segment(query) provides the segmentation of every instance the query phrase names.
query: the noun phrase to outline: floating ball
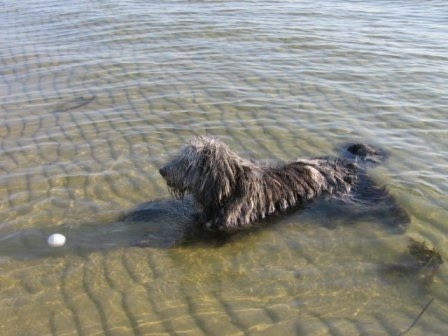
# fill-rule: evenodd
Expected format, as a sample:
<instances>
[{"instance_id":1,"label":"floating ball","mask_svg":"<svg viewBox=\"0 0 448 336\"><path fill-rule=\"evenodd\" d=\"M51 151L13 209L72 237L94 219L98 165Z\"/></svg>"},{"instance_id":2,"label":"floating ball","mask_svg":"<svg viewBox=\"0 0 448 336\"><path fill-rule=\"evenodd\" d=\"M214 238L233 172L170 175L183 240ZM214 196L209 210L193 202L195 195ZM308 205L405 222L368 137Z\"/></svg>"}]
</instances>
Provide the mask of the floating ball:
<instances>
[{"instance_id":1,"label":"floating ball","mask_svg":"<svg viewBox=\"0 0 448 336\"><path fill-rule=\"evenodd\" d=\"M65 245L66 239L67 238L63 235L58 233L54 233L48 238L47 242L50 247L60 247L64 245Z\"/></svg>"}]
</instances>

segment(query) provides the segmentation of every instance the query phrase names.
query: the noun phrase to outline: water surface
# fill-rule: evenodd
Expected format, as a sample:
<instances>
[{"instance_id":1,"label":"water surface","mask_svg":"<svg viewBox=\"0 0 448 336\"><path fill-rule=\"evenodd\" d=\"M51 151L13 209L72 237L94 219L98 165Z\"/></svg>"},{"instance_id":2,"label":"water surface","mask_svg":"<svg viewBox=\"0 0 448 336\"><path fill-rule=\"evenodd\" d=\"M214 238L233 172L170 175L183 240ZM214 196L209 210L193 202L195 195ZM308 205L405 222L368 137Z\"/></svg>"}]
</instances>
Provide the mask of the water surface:
<instances>
[{"instance_id":1,"label":"water surface","mask_svg":"<svg viewBox=\"0 0 448 336\"><path fill-rule=\"evenodd\" d=\"M0 1L0 97L1 101L0 158L0 334L5 335L161 335L169 334L214 335L396 335L408 328L431 298L435 299L409 334L416 335L442 335L448 328L447 268L443 264L431 283L425 283L418 274L387 274L381 266L398 261L407 250L408 237L428 242L446 257L448 201L448 120L448 39L447 4L443 1L148 1L7 1ZM231 239L225 243L204 240L169 248L182 234L183 208L175 207L173 216L162 213L145 220L122 221L122 215L148 201L171 197L157 169L191 136L207 134L219 137L243 156L272 161L288 161L300 156L336 155L342 144L359 141L372 143L391 151L389 162L368 172L371 177L385 187L411 218L407 232L398 235L387 226L391 214L364 215L319 202L299 212L273 219L270 226ZM46 247L46 237L54 231L67 235L67 245L59 250ZM132 247L129 243L144 235L151 238L147 248Z\"/></svg>"}]
</instances>

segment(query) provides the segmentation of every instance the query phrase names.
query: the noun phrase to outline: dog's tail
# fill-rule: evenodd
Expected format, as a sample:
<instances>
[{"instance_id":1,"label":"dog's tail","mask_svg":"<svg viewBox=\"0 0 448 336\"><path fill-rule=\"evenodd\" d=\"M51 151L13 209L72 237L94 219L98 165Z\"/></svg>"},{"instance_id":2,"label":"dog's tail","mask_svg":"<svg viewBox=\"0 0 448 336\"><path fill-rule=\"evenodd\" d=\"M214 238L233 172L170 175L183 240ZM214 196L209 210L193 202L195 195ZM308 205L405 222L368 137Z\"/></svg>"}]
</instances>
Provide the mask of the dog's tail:
<instances>
[{"instance_id":1,"label":"dog's tail","mask_svg":"<svg viewBox=\"0 0 448 336\"><path fill-rule=\"evenodd\" d=\"M370 145L357 143L358 144L351 144L347 146L344 155L348 157L350 160L355 161L360 169L358 171L357 182L352 191L351 201L356 204L361 204L362 212L365 214L368 208L370 215L382 218L382 223L389 228L392 232L399 233L403 233L409 225L410 219L406 212L389 193L384 187L378 186L372 178L367 175L366 169L384 162L389 156L388 152Z\"/></svg>"},{"instance_id":2,"label":"dog's tail","mask_svg":"<svg viewBox=\"0 0 448 336\"><path fill-rule=\"evenodd\" d=\"M357 162L362 161L360 163L377 165L385 161L389 157L389 153L384 150L377 148L367 144L358 143L356 144L351 144L347 146L346 150L346 154Z\"/></svg>"}]
</instances>

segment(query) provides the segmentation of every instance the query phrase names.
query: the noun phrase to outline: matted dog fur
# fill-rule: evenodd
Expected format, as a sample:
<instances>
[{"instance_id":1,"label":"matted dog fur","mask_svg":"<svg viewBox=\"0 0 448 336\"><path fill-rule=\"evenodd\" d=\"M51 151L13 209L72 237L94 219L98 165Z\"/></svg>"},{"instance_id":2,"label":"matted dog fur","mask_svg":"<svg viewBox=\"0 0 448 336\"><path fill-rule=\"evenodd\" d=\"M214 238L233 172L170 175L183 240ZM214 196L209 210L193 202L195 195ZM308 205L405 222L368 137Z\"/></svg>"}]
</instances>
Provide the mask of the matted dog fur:
<instances>
[{"instance_id":1,"label":"matted dog fur","mask_svg":"<svg viewBox=\"0 0 448 336\"><path fill-rule=\"evenodd\" d=\"M182 198L186 194L191 194L197 211L195 218L205 229L227 232L235 232L274 213L305 204L323 194L342 196L348 194L357 182L360 168L354 162L338 158L324 158L302 159L286 164L272 165L242 158L225 144L214 137L200 136L189 140L175 157L159 170L165 180L170 191L176 198ZM384 154L367 145L357 144L349 147L348 151L355 155L359 155L363 160L380 161Z\"/></svg>"}]
</instances>

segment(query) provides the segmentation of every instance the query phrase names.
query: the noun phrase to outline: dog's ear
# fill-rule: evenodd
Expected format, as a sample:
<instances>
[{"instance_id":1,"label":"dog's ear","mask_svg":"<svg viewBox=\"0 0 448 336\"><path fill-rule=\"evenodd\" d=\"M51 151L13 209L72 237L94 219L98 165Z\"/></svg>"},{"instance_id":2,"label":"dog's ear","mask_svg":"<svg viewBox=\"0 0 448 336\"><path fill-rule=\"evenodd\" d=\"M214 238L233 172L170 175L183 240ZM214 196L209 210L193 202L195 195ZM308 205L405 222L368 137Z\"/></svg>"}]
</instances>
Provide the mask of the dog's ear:
<instances>
[{"instance_id":1,"label":"dog's ear","mask_svg":"<svg viewBox=\"0 0 448 336\"><path fill-rule=\"evenodd\" d=\"M201 183L195 195L196 197L201 198L201 203L218 206L222 205L226 200L229 197L234 194L238 167L238 165L233 154L222 144L212 143L203 147L200 154L201 158L200 166L201 174Z\"/></svg>"}]
</instances>

